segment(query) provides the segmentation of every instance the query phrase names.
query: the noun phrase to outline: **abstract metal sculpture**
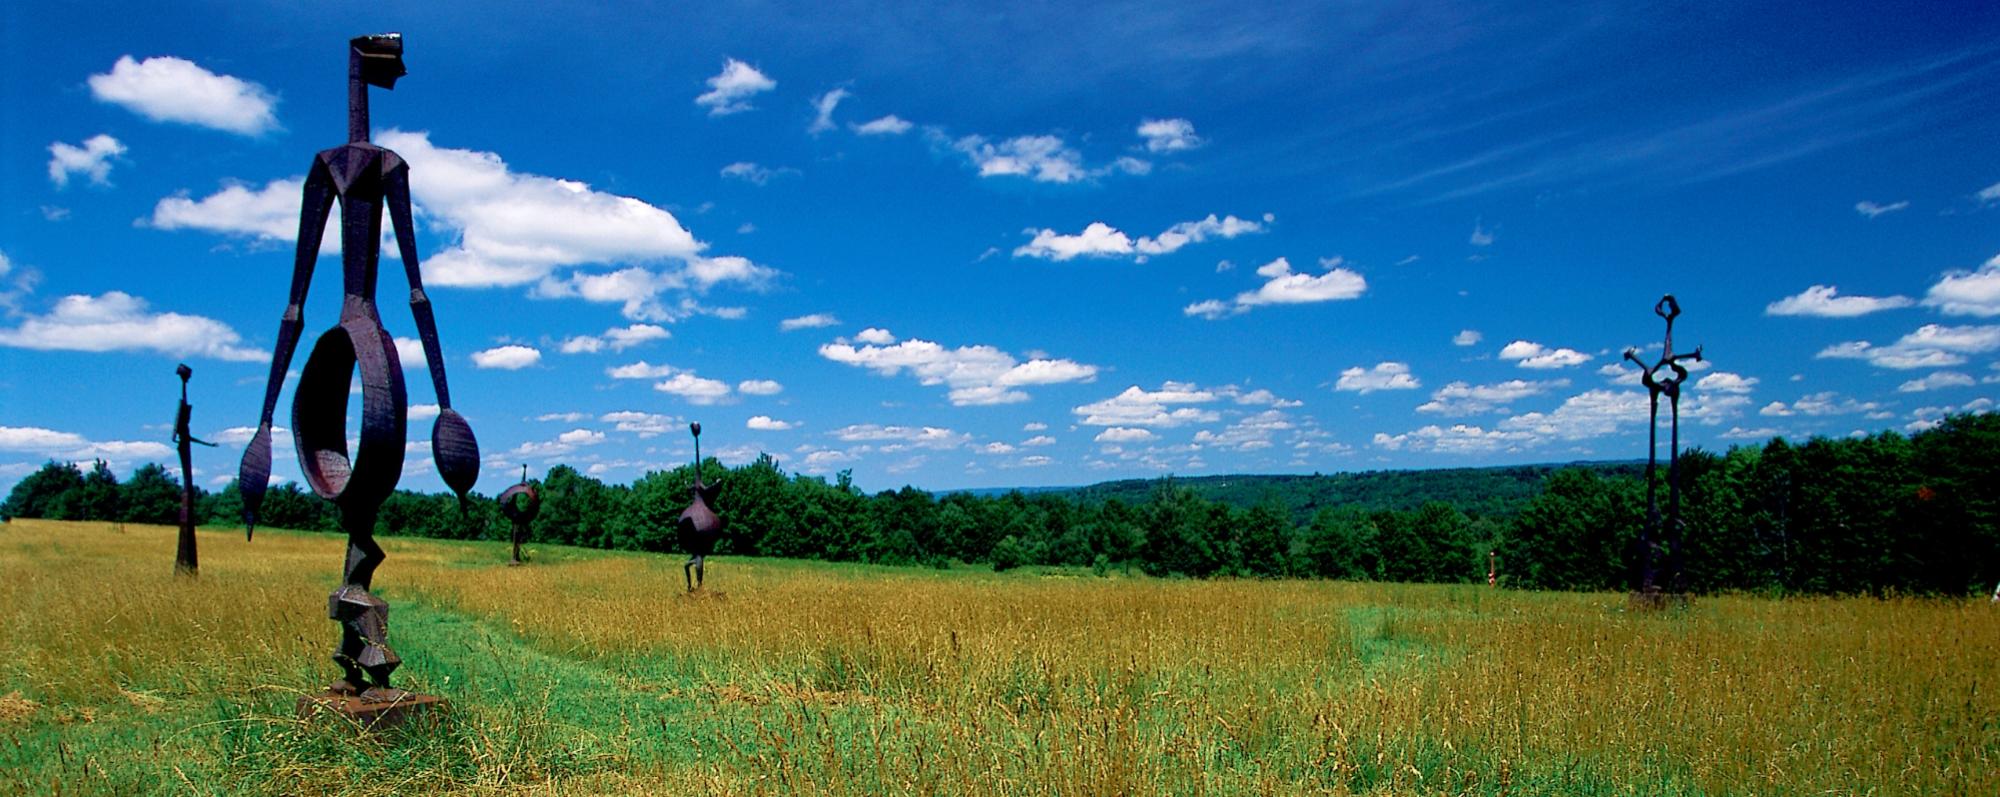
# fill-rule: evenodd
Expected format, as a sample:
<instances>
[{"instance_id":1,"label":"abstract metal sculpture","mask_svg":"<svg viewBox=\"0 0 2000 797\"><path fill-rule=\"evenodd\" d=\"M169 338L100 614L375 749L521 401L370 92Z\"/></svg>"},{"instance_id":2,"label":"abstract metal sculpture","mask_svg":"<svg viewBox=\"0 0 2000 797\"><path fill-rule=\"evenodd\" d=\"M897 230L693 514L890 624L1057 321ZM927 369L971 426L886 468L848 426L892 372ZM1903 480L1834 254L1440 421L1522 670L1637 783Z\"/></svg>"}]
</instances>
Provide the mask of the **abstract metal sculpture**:
<instances>
[{"instance_id":1,"label":"abstract metal sculpture","mask_svg":"<svg viewBox=\"0 0 2000 797\"><path fill-rule=\"evenodd\" d=\"M541 501L537 490L527 479L527 465L523 465L522 481L506 489L497 498L501 513L511 521L513 526L512 536L513 550L511 565L522 565L521 547L530 525L538 514Z\"/></svg>"},{"instance_id":2,"label":"abstract metal sculpture","mask_svg":"<svg viewBox=\"0 0 2000 797\"><path fill-rule=\"evenodd\" d=\"M193 576L198 574L198 558L193 517L194 489L191 468L191 443L213 447L217 444L193 438L190 431L191 407L187 400L187 384L192 372L191 367L180 363L175 370L181 381L181 396L177 412L173 438L178 450L183 486L179 519L179 532L175 569L177 574Z\"/></svg>"},{"instance_id":3,"label":"abstract metal sculpture","mask_svg":"<svg viewBox=\"0 0 2000 797\"><path fill-rule=\"evenodd\" d=\"M1683 547L1685 529L1680 512L1680 485L1678 461L1678 403L1681 385L1688 376L1688 370L1679 363L1684 360L1702 361L1702 349L1699 345L1692 353L1675 355L1672 336L1674 319L1681 313L1675 297L1668 293L1656 305L1653 312L1665 320L1666 329L1661 356L1650 366L1638 359L1636 349L1625 350L1623 357L1642 367L1641 381L1649 391L1651 402L1651 419L1649 423L1649 457L1646 471L1647 489L1647 519L1637 542L1639 571L1635 589L1642 599L1664 605L1664 601L1653 599L1665 589L1679 595L1685 591ZM1669 398L1671 421L1668 516L1663 530L1656 499L1657 419L1661 394ZM1663 535L1669 549L1665 574L1659 571L1659 551ZM1661 377L1662 371L1672 371L1671 376Z\"/></svg>"},{"instance_id":4,"label":"abstract metal sculpture","mask_svg":"<svg viewBox=\"0 0 2000 797\"><path fill-rule=\"evenodd\" d=\"M695 449L694 470L695 481L691 488L692 503L678 516L677 533L679 543L691 556L684 568L688 591L692 593L701 586L705 559L712 552L723 531L723 522L712 508L719 490L719 484L707 485L702 481L699 448L700 423L691 423L690 428L694 438Z\"/></svg>"},{"instance_id":5,"label":"abstract metal sculpture","mask_svg":"<svg viewBox=\"0 0 2000 797\"><path fill-rule=\"evenodd\" d=\"M371 698L393 701L405 694L390 689L389 676L400 660L386 645L387 604L369 593L373 573L385 557L371 532L380 507L399 481L406 443L407 400L397 348L381 321L374 301L383 209L387 207L410 288L410 301L440 410L432 431L433 456L440 476L463 501L478 475L478 445L465 419L452 408L432 310L421 283L411 212L408 167L397 154L369 143L369 86L391 89L405 72L400 34L362 36L350 40L348 86L348 144L317 153L306 177L289 302L281 321L259 425L245 452L239 476L247 535L252 532L270 474L272 415L303 326L302 310L332 203L340 202L344 302L339 323L317 340L295 390L292 425L301 471L313 492L337 506L349 541L341 587L329 597L329 616L342 624L342 638L334 658L345 675L329 691L346 696L367 689ZM358 452L349 457L345 408L356 369L360 372L362 413Z\"/></svg>"}]
</instances>

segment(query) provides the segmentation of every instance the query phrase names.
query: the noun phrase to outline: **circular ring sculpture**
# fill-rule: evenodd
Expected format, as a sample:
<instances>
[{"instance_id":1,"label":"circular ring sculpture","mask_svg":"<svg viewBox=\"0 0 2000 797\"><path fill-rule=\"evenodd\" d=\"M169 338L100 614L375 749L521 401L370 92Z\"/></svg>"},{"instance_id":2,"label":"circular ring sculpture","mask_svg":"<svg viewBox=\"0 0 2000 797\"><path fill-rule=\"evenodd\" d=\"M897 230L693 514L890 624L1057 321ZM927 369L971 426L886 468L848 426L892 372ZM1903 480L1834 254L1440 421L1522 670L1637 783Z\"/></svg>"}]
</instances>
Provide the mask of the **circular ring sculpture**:
<instances>
[{"instance_id":1,"label":"circular ring sculpture","mask_svg":"<svg viewBox=\"0 0 2000 797\"><path fill-rule=\"evenodd\" d=\"M539 513L541 502L538 490L527 481L524 467L523 481L506 489L497 498L502 515L508 518L513 524L513 554L512 565L522 565L521 547L531 523Z\"/></svg>"}]
</instances>

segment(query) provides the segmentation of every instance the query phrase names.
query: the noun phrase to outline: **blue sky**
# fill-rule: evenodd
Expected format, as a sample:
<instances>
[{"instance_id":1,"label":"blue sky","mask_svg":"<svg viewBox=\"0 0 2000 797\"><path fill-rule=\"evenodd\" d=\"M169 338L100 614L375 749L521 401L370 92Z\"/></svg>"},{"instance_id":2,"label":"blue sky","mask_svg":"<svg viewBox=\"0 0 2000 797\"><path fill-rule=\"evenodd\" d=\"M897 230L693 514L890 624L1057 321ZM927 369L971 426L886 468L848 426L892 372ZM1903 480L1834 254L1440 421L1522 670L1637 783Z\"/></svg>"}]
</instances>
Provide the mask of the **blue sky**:
<instances>
[{"instance_id":1,"label":"blue sky","mask_svg":"<svg viewBox=\"0 0 2000 797\"><path fill-rule=\"evenodd\" d=\"M705 451L737 465L766 450L793 472L852 470L863 488L1069 484L1170 473L1324 472L1642 457L1647 401L1620 352L1659 343L1658 296L1679 296L1678 348L1706 347L1683 402L1684 440L1715 450L1771 437L1920 429L1946 412L1990 409L2000 378L2000 14L1993 4L1306 4L710 5L553 11L554 4L377 4L128 6L31 2L9 6L0 38L17 59L0 77L0 485L9 485L50 458L167 463L178 361L194 366L195 433L225 445L196 453L198 481L227 484L257 413L291 268L301 178L315 151L344 143L346 39L367 32L402 31L410 76L373 99L375 139L410 161L424 264L457 406L480 436L485 493L560 461L616 483L688 460L687 420L704 423ZM405 355L415 422L403 486L441 491L426 442L434 399L417 357ZM399 268L387 259L377 299L391 333L415 337ZM305 313L309 337L337 320L338 270L322 265ZM289 436L279 435L276 475L297 477Z\"/></svg>"}]
</instances>

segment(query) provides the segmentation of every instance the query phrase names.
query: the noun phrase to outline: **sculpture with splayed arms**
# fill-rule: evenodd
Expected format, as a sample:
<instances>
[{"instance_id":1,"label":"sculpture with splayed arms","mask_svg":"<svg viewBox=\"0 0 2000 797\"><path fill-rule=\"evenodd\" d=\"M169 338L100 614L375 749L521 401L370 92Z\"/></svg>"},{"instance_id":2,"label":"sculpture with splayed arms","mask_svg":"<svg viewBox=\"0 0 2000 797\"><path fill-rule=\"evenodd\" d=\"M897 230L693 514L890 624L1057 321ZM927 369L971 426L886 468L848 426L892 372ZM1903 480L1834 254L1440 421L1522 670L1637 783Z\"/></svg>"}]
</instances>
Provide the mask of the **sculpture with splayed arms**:
<instances>
[{"instance_id":1,"label":"sculpture with splayed arms","mask_svg":"<svg viewBox=\"0 0 2000 797\"><path fill-rule=\"evenodd\" d=\"M691 556L684 568L688 591L692 593L701 586L705 559L713 550L723 531L723 521L712 509L719 490L719 485L705 485L702 479L699 447L700 423L691 423L690 428L695 443L694 482L691 488L692 499L690 505L678 516L677 533L679 543Z\"/></svg>"},{"instance_id":2,"label":"sculpture with splayed arms","mask_svg":"<svg viewBox=\"0 0 2000 797\"><path fill-rule=\"evenodd\" d=\"M331 693L395 702L405 695L390 688L389 676L400 660L387 646L387 604L370 593L373 574L385 557L371 532L380 507L399 481L406 443L407 399L396 345L382 325L374 299L384 206L388 210L410 289L408 294L440 410L431 434L433 455L440 477L464 502L480 468L477 442L464 418L452 408L433 313L421 283L411 212L408 167L396 153L369 143L369 86L391 89L405 71L399 33L352 38L348 56L348 144L317 153L306 176L289 300L281 321L259 425L244 455L239 476L247 534L252 533L270 475L272 415L303 326L303 308L329 213L336 200L341 206L343 301L339 322L316 341L295 390L292 425L302 475L316 494L336 504L348 543L342 586L329 597L329 615L342 625L342 637L334 658L345 676L330 687ZM362 411L358 451L349 456L345 413L351 379L360 370Z\"/></svg>"},{"instance_id":3,"label":"sculpture with splayed arms","mask_svg":"<svg viewBox=\"0 0 2000 797\"><path fill-rule=\"evenodd\" d=\"M1680 511L1678 453L1678 404L1681 386L1690 373L1680 362L1687 360L1702 361L1702 349L1699 345L1692 353L1675 354L1673 340L1673 322L1681 312L1675 297L1669 293L1656 303L1654 311L1666 324L1662 353L1651 366L1639 360L1636 349L1625 350L1623 357L1642 367L1641 381L1650 393L1649 455L1647 469L1647 519L1637 542L1639 572L1635 590L1641 602L1663 606L1666 601L1656 598L1665 590L1679 595L1685 591L1683 547L1684 526ZM1657 426L1660 397L1664 394L1669 398L1671 417L1669 484L1669 509L1664 529L1656 500ZM1659 572L1659 550L1664 535L1668 550L1665 575ZM1660 376L1669 370L1672 375Z\"/></svg>"},{"instance_id":4,"label":"sculpture with splayed arms","mask_svg":"<svg viewBox=\"0 0 2000 797\"><path fill-rule=\"evenodd\" d=\"M497 499L501 513L511 521L513 550L511 565L522 565L521 547L530 525L538 514L541 501L538 491L527 479L527 466L523 465L521 481L502 492Z\"/></svg>"},{"instance_id":5,"label":"sculpture with splayed arms","mask_svg":"<svg viewBox=\"0 0 2000 797\"><path fill-rule=\"evenodd\" d=\"M175 569L176 573L190 576L198 574L198 557L193 516L194 489L191 467L191 443L213 447L217 444L194 438L191 433L191 406L187 400L187 386L193 370L185 364L179 364L176 370L181 382L181 396L177 411L173 437L179 456L183 485L179 518L179 530Z\"/></svg>"}]
</instances>

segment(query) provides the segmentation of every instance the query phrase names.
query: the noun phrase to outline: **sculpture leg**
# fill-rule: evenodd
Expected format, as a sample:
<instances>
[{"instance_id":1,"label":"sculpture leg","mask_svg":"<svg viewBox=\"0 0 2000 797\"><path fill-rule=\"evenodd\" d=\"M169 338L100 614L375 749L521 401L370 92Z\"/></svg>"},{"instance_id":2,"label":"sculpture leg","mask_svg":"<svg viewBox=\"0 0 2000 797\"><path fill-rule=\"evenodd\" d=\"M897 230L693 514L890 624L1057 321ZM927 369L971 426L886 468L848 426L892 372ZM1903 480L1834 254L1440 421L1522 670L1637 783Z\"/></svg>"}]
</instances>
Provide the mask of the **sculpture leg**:
<instances>
[{"instance_id":1,"label":"sculpture leg","mask_svg":"<svg viewBox=\"0 0 2000 797\"><path fill-rule=\"evenodd\" d=\"M183 484L181 500L176 568L177 574L194 575L198 573L198 558L193 518L193 489L191 471L191 453L188 439L182 438L178 444Z\"/></svg>"},{"instance_id":2,"label":"sculpture leg","mask_svg":"<svg viewBox=\"0 0 2000 797\"><path fill-rule=\"evenodd\" d=\"M343 577L343 585L357 585L365 590L372 587L372 574L385 558L385 554L373 538L373 527L376 515L375 508L360 509L349 507L341 507L341 526L348 534L348 545Z\"/></svg>"},{"instance_id":3,"label":"sculpture leg","mask_svg":"<svg viewBox=\"0 0 2000 797\"><path fill-rule=\"evenodd\" d=\"M692 571L699 557L693 557L684 564L684 577L687 581L687 590L691 593L694 589L694 584L692 575Z\"/></svg>"},{"instance_id":4,"label":"sculpture leg","mask_svg":"<svg viewBox=\"0 0 2000 797\"><path fill-rule=\"evenodd\" d=\"M694 556L692 563L694 568L695 580L695 588L699 589L703 584L703 574L705 562L705 556Z\"/></svg>"}]
</instances>

